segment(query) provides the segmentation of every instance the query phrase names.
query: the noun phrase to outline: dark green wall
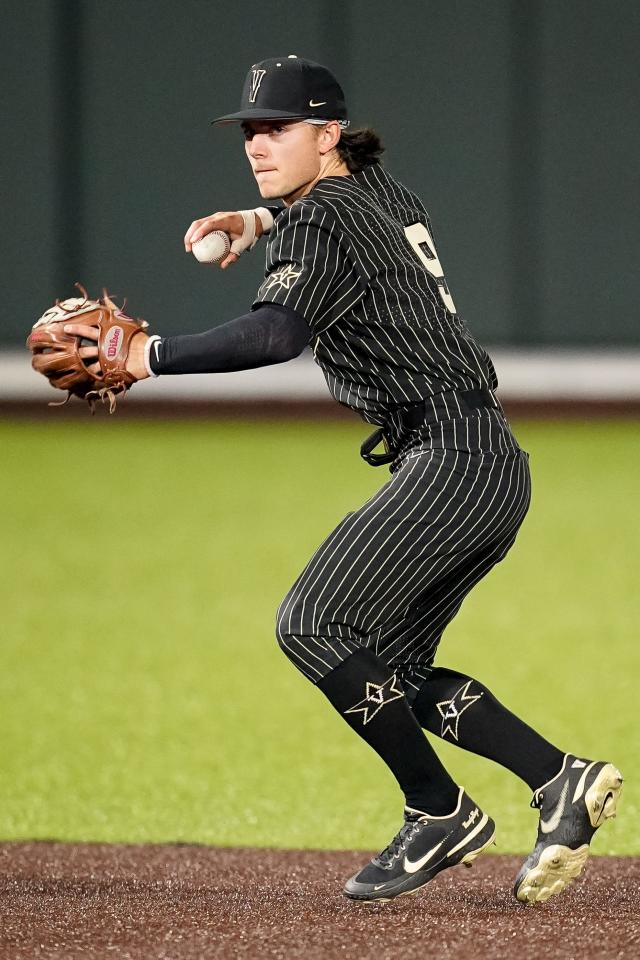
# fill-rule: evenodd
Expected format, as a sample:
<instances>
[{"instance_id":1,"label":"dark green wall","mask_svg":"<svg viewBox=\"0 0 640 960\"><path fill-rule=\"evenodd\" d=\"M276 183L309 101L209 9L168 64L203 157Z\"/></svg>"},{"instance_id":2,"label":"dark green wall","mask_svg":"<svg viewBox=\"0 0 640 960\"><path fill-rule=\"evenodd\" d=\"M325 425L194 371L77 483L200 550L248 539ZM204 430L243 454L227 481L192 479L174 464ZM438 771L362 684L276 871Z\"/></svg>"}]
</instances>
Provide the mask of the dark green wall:
<instances>
[{"instance_id":1,"label":"dark green wall","mask_svg":"<svg viewBox=\"0 0 640 960\"><path fill-rule=\"evenodd\" d=\"M247 67L264 56L295 53L328 63L343 81L355 123L375 124L387 145L387 167L422 196L433 217L440 253L457 305L480 339L488 343L637 344L638 150L640 146L637 51L640 34L640 7L630 0L610 4L596 0L514 0L382 3L378 0L308 4L251 0L233 5L192 0L174 3L145 0L34 0L28 4L9 3L0 47L11 80L5 94L3 162L3 342L20 342L30 324L55 297L72 295L74 280L81 280L94 295L104 284L161 333L201 330L245 310L261 277L262 255L250 255L225 274L202 266L183 252L182 237L191 220L216 210L256 205L258 198L237 129L211 129L209 119L236 106Z\"/></svg>"}]
</instances>

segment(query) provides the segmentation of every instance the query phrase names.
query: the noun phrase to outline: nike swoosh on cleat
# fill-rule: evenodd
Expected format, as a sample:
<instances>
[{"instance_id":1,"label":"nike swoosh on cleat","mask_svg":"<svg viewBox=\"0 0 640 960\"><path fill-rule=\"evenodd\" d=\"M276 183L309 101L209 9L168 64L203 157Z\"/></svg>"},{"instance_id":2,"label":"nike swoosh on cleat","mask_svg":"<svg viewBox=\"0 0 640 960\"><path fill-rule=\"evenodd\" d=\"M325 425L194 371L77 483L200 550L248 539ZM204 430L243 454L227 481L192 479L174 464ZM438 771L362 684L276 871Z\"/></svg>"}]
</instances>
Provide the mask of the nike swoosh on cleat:
<instances>
[{"instance_id":1,"label":"nike swoosh on cleat","mask_svg":"<svg viewBox=\"0 0 640 960\"><path fill-rule=\"evenodd\" d=\"M597 819L596 824L598 826L600 825L600 821L604 815L607 803L609 799L613 797L613 791L608 791L604 799L600 813Z\"/></svg>"},{"instance_id":2,"label":"nike swoosh on cleat","mask_svg":"<svg viewBox=\"0 0 640 960\"><path fill-rule=\"evenodd\" d=\"M414 873L421 869L433 856L440 848L444 842L441 841L423 856L416 861L411 861L405 854L404 863L404 870L409 873Z\"/></svg>"},{"instance_id":3,"label":"nike swoosh on cleat","mask_svg":"<svg viewBox=\"0 0 640 960\"><path fill-rule=\"evenodd\" d=\"M567 781L564 786L557 804L553 813L546 821L540 818L540 828L543 833L551 833L559 826L564 812L568 792L569 782Z\"/></svg>"}]
</instances>

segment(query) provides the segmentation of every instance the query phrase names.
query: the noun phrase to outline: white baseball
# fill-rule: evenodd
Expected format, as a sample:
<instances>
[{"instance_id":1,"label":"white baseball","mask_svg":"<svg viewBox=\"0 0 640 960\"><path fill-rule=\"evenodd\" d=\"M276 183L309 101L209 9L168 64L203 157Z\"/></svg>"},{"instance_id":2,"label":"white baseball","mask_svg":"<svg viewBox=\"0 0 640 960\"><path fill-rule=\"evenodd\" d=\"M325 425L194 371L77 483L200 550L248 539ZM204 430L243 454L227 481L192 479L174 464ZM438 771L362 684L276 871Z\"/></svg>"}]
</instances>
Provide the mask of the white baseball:
<instances>
[{"instance_id":1,"label":"white baseball","mask_svg":"<svg viewBox=\"0 0 640 960\"><path fill-rule=\"evenodd\" d=\"M198 261L204 263L218 263L226 257L230 250L230 240L226 233L217 230L207 234L192 245L192 252Z\"/></svg>"}]
</instances>

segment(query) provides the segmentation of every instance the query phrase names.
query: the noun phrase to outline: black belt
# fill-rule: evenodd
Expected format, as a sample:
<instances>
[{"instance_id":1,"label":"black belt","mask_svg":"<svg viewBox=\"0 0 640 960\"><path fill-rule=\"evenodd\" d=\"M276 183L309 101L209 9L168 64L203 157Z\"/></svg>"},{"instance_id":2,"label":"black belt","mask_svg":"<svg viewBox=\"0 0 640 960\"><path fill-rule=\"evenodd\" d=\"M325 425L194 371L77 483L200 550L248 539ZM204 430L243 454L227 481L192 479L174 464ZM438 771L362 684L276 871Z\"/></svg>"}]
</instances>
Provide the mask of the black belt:
<instances>
[{"instance_id":1,"label":"black belt","mask_svg":"<svg viewBox=\"0 0 640 960\"><path fill-rule=\"evenodd\" d=\"M499 409L499 405L491 392L485 389L473 389L465 391L449 391L407 406L398 408L394 413L400 423L402 430L410 432L422 426L441 421L444 417L435 411L435 407L445 404L448 409L450 405L455 409L448 416L462 416L475 410L485 408ZM378 466L390 463L397 457L399 450L393 448L387 434L387 427L382 427L365 439L360 448L361 457L372 466ZM385 454L377 454L372 452L380 443L384 443Z\"/></svg>"}]
</instances>

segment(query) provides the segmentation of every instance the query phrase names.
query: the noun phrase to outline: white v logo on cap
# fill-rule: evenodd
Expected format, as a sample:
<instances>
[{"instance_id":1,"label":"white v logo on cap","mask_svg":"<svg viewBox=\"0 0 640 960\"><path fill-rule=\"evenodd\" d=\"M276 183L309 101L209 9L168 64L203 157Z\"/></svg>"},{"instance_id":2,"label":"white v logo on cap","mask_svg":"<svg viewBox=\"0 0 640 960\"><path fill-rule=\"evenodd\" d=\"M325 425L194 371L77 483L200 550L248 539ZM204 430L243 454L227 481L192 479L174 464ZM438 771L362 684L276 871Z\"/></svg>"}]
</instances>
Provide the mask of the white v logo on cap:
<instances>
[{"instance_id":1,"label":"white v logo on cap","mask_svg":"<svg viewBox=\"0 0 640 960\"><path fill-rule=\"evenodd\" d=\"M250 90L249 102L254 103L256 99L258 92L266 71L265 69L252 69L252 76Z\"/></svg>"}]
</instances>

